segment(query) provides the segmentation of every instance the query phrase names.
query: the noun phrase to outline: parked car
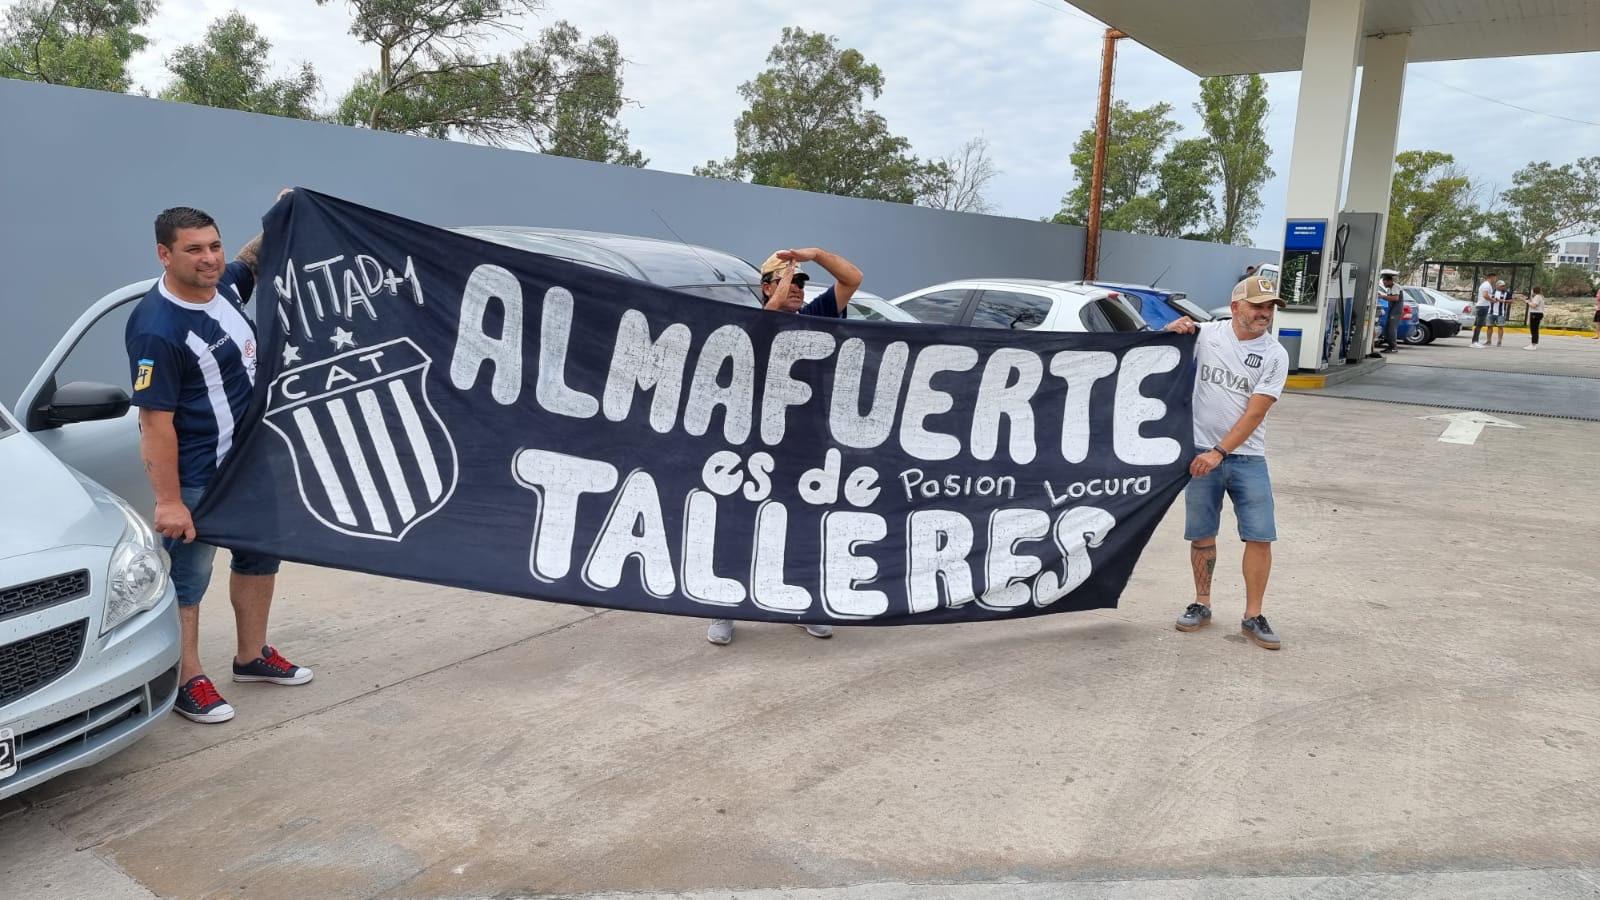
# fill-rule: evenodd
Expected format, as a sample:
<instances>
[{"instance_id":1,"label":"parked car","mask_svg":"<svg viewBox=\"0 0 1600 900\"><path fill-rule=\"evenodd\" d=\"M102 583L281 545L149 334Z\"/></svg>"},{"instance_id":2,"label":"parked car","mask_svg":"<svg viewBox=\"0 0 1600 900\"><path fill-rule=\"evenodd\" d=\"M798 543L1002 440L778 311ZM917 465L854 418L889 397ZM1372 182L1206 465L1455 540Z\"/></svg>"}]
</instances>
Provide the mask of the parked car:
<instances>
[{"instance_id":1,"label":"parked car","mask_svg":"<svg viewBox=\"0 0 1600 900\"><path fill-rule=\"evenodd\" d=\"M1447 312L1458 321L1460 328L1471 328L1474 322L1473 301L1460 299L1434 289L1421 286L1402 286L1403 295L1409 300ZM1424 321L1432 321L1425 318Z\"/></svg>"},{"instance_id":2,"label":"parked car","mask_svg":"<svg viewBox=\"0 0 1600 900\"><path fill-rule=\"evenodd\" d=\"M1412 338L1416 330L1418 311L1415 303L1402 299L1401 321L1397 331L1397 338L1404 343L1417 343ZM1374 347L1381 343L1385 337L1390 303L1379 297L1376 302L1376 310L1374 324Z\"/></svg>"},{"instance_id":3,"label":"parked car","mask_svg":"<svg viewBox=\"0 0 1600 900\"><path fill-rule=\"evenodd\" d=\"M989 278L952 281L926 287L888 301L924 323L1070 332L1124 332L1149 330L1149 325L1118 292L1086 283L1017 278Z\"/></svg>"},{"instance_id":4,"label":"parked car","mask_svg":"<svg viewBox=\"0 0 1600 900\"><path fill-rule=\"evenodd\" d=\"M915 316L894 306L879 295L858 289L852 296L846 311L846 318L873 321L887 321L903 323L915 323L919 321ZM815 299L827 290L828 286L811 283L804 288L805 297L808 302Z\"/></svg>"},{"instance_id":5,"label":"parked car","mask_svg":"<svg viewBox=\"0 0 1600 900\"><path fill-rule=\"evenodd\" d=\"M4 472L4 503L0 507L0 798L11 796L69 771L94 764L139 740L168 714L177 697L180 653L178 613L165 552L148 521L125 501L57 459L8 412L0 408L0 472ZM74 383L53 391L37 415L47 426L121 416L129 407L128 393L112 386Z\"/></svg>"},{"instance_id":6,"label":"parked car","mask_svg":"<svg viewBox=\"0 0 1600 900\"><path fill-rule=\"evenodd\" d=\"M1409 344L1418 345L1431 343L1435 340L1455 336L1461 332L1463 326L1457 315L1445 308L1415 299L1421 292L1403 288L1403 295L1407 303L1415 306L1417 319L1404 341Z\"/></svg>"},{"instance_id":7,"label":"parked car","mask_svg":"<svg viewBox=\"0 0 1600 900\"><path fill-rule=\"evenodd\" d=\"M1186 316L1197 322L1211 321L1215 316L1189 299L1185 293L1151 286L1135 285L1107 282L1095 282L1096 286L1113 290L1139 304L1138 311L1152 329L1160 329L1172 322Z\"/></svg>"}]
</instances>

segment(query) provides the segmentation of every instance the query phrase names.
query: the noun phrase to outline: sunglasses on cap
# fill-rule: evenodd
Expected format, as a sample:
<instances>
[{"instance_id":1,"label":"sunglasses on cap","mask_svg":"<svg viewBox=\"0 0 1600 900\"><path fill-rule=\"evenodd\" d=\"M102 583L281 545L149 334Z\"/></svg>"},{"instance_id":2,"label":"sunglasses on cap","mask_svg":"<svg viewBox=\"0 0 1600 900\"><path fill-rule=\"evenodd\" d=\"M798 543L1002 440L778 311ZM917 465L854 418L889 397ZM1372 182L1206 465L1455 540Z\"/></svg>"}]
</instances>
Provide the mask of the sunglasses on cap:
<instances>
[{"instance_id":1,"label":"sunglasses on cap","mask_svg":"<svg viewBox=\"0 0 1600 900\"><path fill-rule=\"evenodd\" d=\"M791 283L803 287L808 281L810 276L804 272L799 272L792 276ZM762 277L762 283L765 284L775 283L781 280L781 275L770 274Z\"/></svg>"}]
</instances>

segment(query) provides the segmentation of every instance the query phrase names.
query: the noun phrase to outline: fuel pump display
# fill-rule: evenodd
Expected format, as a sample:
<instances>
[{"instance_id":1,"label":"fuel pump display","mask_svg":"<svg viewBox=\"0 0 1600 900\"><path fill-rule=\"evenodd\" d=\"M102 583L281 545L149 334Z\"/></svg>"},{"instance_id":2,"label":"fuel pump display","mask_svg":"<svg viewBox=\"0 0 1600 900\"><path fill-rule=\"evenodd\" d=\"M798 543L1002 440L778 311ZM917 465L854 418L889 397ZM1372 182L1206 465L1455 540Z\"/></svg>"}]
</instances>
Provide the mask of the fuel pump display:
<instances>
[{"instance_id":1,"label":"fuel pump display","mask_svg":"<svg viewBox=\"0 0 1600 900\"><path fill-rule=\"evenodd\" d=\"M1286 224L1279 290L1281 298L1291 307L1299 306L1315 308L1320 298L1320 282L1323 254L1325 250L1327 225L1327 219L1305 220L1290 219Z\"/></svg>"}]
</instances>

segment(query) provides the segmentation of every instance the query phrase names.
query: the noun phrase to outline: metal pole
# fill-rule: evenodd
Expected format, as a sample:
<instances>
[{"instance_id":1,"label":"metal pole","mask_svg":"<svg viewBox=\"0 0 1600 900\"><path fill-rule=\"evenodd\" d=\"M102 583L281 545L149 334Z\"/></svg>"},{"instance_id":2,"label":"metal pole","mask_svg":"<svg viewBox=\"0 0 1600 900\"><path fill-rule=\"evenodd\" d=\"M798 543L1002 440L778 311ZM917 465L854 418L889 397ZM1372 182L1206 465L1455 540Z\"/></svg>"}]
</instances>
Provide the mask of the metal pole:
<instances>
[{"instance_id":1,"label":"metal pole","mask_svg":"<svg viewBox=\"0 0 1600 900\"><path fill-rule=\"evenodd\" d=\"M1109 119L1111 104L1111 88L1114 69L1116 41L1127 36L1118 30L1110 28L1105 31L1096 128L1096 139L1090 191L1083 281L1091 281L1097 279L1097 269L1104 184L1104 176L1109 140Z\"/></svg>"}]
</instances>

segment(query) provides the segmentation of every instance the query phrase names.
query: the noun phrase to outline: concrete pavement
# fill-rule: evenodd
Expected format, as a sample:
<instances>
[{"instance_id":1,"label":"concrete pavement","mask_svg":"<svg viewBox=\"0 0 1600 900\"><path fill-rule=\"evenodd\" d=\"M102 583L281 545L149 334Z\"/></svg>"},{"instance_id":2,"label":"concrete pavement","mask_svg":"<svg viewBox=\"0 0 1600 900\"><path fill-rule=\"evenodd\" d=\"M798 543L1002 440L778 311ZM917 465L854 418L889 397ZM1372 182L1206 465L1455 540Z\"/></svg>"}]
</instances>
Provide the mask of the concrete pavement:
<instances>
[{"instance_id":1,"label":"concrete pavement","mask_svg":"<svg viewBox=\"0 0 1600 900\"><path fill-rule=\"evenodd\" d=\"M1600 880L1600 660L1589 637L1600 589L1600 488L1595 477L1600 423L1508 416L1524 429L1488 429L1474 445L1439 444L1438 409L1289 394L1271 414L1269 438L1281 535L1266 611L1286 644L1277 654L1249 646L1233 627L1242 607L1239 553L1225 516L1214 627L1183 635L1170 626L1192 591L1179 507L1164 521L1117 610L986 625L844 630L825 642L790 626L742 625L731 647L706 644L703 621L545 605L292 565L281 576L273 640L318 676L304 688L222 684L240 716L225 726L198 726L177 719L108 763L0 804L0 893L21 897L730 897L794 900L923 897L1594 897ZM231 611L208 600L204 653L217 671L230 653ZM1454 487L1418 476L1422 458L1457 474Z\"/></svg>"}]
</instances>

